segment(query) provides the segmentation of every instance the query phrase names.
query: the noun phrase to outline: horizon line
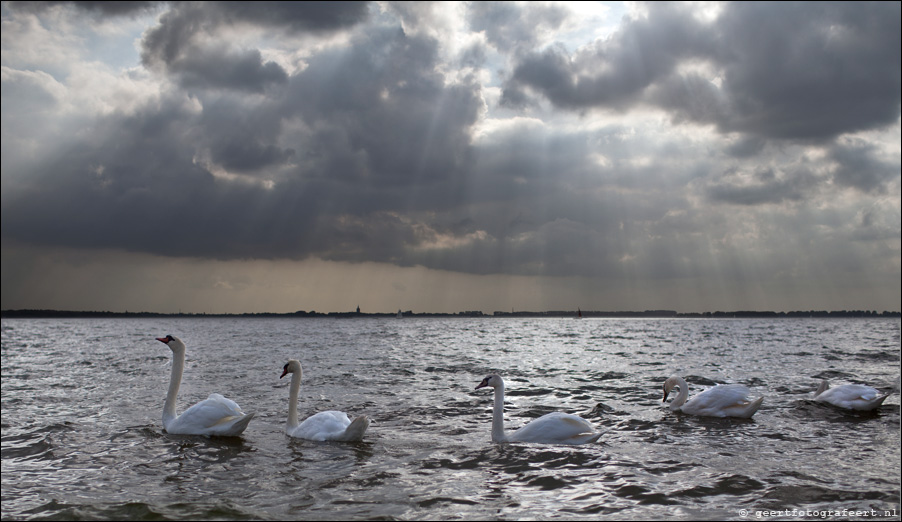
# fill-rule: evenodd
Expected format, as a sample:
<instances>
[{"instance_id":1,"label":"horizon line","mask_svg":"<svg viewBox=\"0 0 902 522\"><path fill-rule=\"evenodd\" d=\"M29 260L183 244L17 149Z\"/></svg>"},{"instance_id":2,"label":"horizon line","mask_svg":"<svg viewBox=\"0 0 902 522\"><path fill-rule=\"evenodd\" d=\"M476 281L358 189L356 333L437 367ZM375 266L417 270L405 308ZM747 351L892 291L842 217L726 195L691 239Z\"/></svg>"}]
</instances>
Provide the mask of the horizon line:
<instances>
[{"instance_id":1,"label":"horizon line","mask_svg":"<svg viewBox=\"0 0 902 522\"><path fill-rule=\"evenodd\" d=\"M360 317L414 317L597 317L605 318L631 317L666 318L670 317L685 318L765 317L902 317L901 311L851 310L799 310L795 311L749 310L690 312L680 312L664 309L637 311L624 310L618 311L562 310L531 311L527 310L515 311L495 311L491 313L485 313L479 310L473 310L454 312L414 312L410 310L394 312L362 312L359 308L355 311L335 312L300 311L290 312L224 312L220 313L194 312L106 311L41 309L13 309L0 311L0 316L13 318L40 317L48 318L57 317L105 317L124 316L165 317Z\"/></svg>"}]
</instances>

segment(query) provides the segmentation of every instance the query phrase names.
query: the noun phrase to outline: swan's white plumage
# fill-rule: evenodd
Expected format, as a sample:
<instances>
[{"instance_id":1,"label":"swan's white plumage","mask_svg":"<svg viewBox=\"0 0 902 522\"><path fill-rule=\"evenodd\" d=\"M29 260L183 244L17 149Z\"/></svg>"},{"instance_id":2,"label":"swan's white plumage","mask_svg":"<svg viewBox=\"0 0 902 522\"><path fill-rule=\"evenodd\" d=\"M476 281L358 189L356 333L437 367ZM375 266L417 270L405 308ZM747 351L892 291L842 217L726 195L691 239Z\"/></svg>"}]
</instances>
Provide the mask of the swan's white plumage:
<instances>
[{"instance_id":1,"label":"swan's white plumage","mask_svg":"<svg viewBox=\"0 0 902 522\"><path fill-rule=\"evenodd\" d=\"M524 442L554 444L568 444L572 445L596 442L601 435L590 422L576 415L559 412L549 413L531 421L522 427L508 434L504 433L503 420L504 380L498 375L488 375L475 389L489 386L494 388L494 402L492 432L492 442Z\"/></svg>"},{"instance_id":2,"label":"swan's white plumage","mask_svg":"<svg viewBox=\"0 0 902 522\"><path fill-rule=\"evenodd\" d=\"M673 411L679 411L692 415L700 416L723 417L750 418L758 409L763 401L763 397L753 400L749 399L750 391L744 385L717 385L704 391L687 401L689 393L686 381L680 377L674 376L666 380L664 386L664 403L674 387L678 387L680 391L668 407Z\"/></svg>"},{"instance_id":3,"label":"swan's white plumage","mask_svg":"<svg viewBox=\"0 0 902 522\"><path fill-rule=\"evenodd\" d=\"M173 353L173 359L170 386L164 406L162 420L164 428L169 434L184 435L227 436L238 436L244 431L255 413L244 414L237 403L216 393L211 394L208 398L191 406L180 415L176 415L176 400L185 364L186 345L176 337L169 335L156 340L168 345Z\"/></svg>"},{"instance_id":4,"label":"swan's white plumage","mask_svg":"<svg viewBox=\"0 0 902 522\"><path fill-rule=\"evenodd\" d=\"M317 441L340 441L349 442L362 440L370 422L366 415L359 416L352 422L346 413L338 411L326 411L317 413L298 423L297 405L302 373L300 362L296 360L291 360L283 366L281 378L290 373L292 374L289 397L289 414L285 432L291 437Z\"/></svg>"},{"instance_id":5,"label":"swan's white plumage","mask_svg":"<svg viewBox=\"0 0 902 522\"><path fill-rule=\"evenodd\" d=\"M876 389L869 386L854 384L847 384L830 388L827 380L823 380L815 393L815 401L828 403L841 408L862 411L870 411L879 407L888 396L888 394L882 394Z\"/></svg>"}]
</instances>

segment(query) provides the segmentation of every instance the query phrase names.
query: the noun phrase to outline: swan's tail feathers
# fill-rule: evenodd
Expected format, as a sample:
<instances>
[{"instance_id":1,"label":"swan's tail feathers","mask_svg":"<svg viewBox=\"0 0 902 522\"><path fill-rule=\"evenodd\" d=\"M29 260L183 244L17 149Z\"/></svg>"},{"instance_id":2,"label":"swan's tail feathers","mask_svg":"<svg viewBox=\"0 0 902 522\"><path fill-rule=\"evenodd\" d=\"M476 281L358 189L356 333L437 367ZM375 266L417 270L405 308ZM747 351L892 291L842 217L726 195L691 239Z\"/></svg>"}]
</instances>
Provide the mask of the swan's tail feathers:
<instances>
[{"instance_id":1,"label":"swan's tail feathers","mask_svg":"<svg viewBox=\"0 0 902 522\"><path fill-rule=\"evenodd\" d=\"M598 432L592 436L587 440L586 439L586 443L593 443L597 442L600 437L602 436L602 432Z\"/></svg>"},{"instance_id":2,"label":"swan's tail feathers","mask_svg":"<svg viewBox=\"0 0 902 522\"><path fill-rule=\"evenodd\" d=\"M535 442L558 443L564 444L577 445L588 444L597 442L603 432L586 432L577 434L555 441L532 441ZM503 441L497 441L493 439L493 442L505 442Z\"/></svg>"},{"instance_id":3,"label":"swan's tail feathers","mask_svg":"<svg viewBox=\"0 0 902 522\"><path fill-rule=\"evenodd\" d=\"M827 380L822 380L820 384L814 394L815 398L816 397L818 396L829 388L829 385Z\"/></svg>"},{"instance_id":4,"label":"swan's tail feathers","mask_svg":"<svg viewBox=\"0 0 902 522\"><path fill-rule=\"evenodd\" d=\"M247 427L251 419L255 416L255 411L250 413L246 414L236 420L236 422L230 427L228 435L232 436L237 436L241 434Z\"/></svg>"},{"instance_id":5,"label":"swan's tail feathers","mask_svg":"<svg viewBox=\"0 0 902 522\"><path fill-rule=\"evenodd\" d=\"M347 427L344 434L340 440L345 441L361 441L370 423L370 421L366 415L360 415L351 422Z\"/></svg>"},{"instance_id":6,"label":"swan's tail feathers","mask_svg":"<svg viewBox=\"0 0 902 522\"><path fill-rule=\"evenodd\" d=\"M762 396L757 399L748 405L747 409L743 413L742 418L751 418L754 414L760 407L763 401L764 397Z\"/></svg>"},{"instance_id":7,"label":"swan's tail feathers","mask_svg":"<svg viewBox=\"0 0 902 522\"><path fill-rule=\"evenodd\" d=\"M882 405L883 401L887 398L889 397L889 393L879 397L874 400L873 405L873 409L875 409Z\"/></svg>"}]
</instances>

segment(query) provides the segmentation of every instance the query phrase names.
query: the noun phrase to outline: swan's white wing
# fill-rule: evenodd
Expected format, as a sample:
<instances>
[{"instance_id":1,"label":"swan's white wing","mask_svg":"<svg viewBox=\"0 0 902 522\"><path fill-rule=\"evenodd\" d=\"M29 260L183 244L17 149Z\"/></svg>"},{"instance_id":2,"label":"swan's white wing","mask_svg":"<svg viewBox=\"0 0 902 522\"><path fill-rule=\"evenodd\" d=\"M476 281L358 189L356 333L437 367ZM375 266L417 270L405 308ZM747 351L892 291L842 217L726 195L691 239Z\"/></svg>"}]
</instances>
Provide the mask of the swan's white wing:
<instances>
[{"instance_id":1,"label":"swan's white wing","mask_svg":"<svg viewBox=\"0 0 902 522\"><path fill-rule=\"evenodd\" d=\"M881 395L877 389L864 385L848 384L827 389L816 397L815 400L829 403L842 408L866 411L879 407L887 396Z\"/></svg>"},{"instance_id":2,"label":"swan's white wing","mask_svg":"<svg viewBox=\"0 0 902 522\"><path fill-rule=\"evenodd\" d=\"M345 431L351 422L346 413L338 411L324 411L316 414L306 419L288 433L293 437L316 441L337 440L341 439L344 435Z\"/></svg>"},{"instance_id":3,"label":"swan's white wing","mask_svg":"<svg viewBox=\"0 0 902 522\"><path fill-rule=\"evenodd\" d=\"M174 419L165 427L167 432L173 434L208 435L234 436L239 434L245 429L253 414L245 415L241 410L237 403L218 394L214 393L204 400L197 403L186 410L180 415Z\"/></svg>"},{"instance_id":4,"label":"swan's white wing","mask_svg":"<svg viewBox=\"0 0 902 522\"><path fill-rule=\"evenodd\" d=\"M579 416L560 412L552 412L536 419L510 434L508 440L514 442L525 442L571 444L581 444L595 441L600 435L592 424Z\"/></svg>"},{"instance_id":5,"label":"swan's white wing","mask_svg":"<svg viewBox=\"0 0 902 522\"><path fill-rule=\"evenodd\" d=\"M721 417L734 416L750 416L748 410L754 403L749 398L749 389L742 385L736 384L732 385L717 385L695 396L679 409L684 412L692 415Z\"/></svg>"}]
</instances>

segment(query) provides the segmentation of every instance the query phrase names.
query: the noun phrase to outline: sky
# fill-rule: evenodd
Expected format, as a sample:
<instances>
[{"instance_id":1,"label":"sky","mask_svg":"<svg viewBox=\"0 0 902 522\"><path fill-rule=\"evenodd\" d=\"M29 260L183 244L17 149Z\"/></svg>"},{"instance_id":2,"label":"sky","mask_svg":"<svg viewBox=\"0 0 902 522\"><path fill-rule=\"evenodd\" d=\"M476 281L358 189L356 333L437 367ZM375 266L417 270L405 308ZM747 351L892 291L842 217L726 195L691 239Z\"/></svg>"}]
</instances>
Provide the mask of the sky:
<instances>
[{"instance_id":1,"label":"sky","mask_svg":"<svg viewBox=\"0 0 902 522\"><path fill-rule=\"evenodd\" d=\"M688 2L2 2L2 309L234 313L314 311L417 312L584 310L612 311L675 310L679 312L849 310L900 311L900 191L900 2Z\"/></svg>"}]
</instances>

